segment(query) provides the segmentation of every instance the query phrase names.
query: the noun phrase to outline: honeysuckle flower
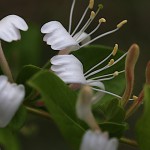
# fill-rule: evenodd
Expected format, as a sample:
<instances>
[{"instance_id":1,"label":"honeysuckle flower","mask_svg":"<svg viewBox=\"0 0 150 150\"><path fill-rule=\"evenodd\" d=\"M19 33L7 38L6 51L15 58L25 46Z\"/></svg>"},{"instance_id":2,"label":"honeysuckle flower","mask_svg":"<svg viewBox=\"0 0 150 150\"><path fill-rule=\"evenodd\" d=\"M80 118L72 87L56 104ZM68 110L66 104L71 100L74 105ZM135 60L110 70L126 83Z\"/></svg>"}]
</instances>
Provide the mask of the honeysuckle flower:
<instances>
[{"instance_id":1,"label":"honeysuckle flower","mask_svg":"<svg viewBox=\"0 0 150 150\"><path fill-rule=\"evenodd\" d=\"M0 77L0 127L4 127L8 125L8 124L11 120L15 114L22 102L24 98L25 94L25 90L23 85L18 85L14 83L13 84L9 82L8 83L8 78L6 76L2 75Z\"/></svg>"},{"instance_id":2,"label":"honeysuckle flower","mask_svg":"<svg viewBox=\"0 0 150 150\"><path fill-rule=\"evenodd\" d=\"M107 132L103 133L98 131L93 131L89 130L87 131L86 132L83 137L81 145L80 150L117 150L118 146L118 140L115 138L111 138L110 140Z\"/></svg>"},{"instance_id":3,"label":"honeysuckle flower","mask_svg":"<svg viewBox=\"0 0 150 150\"><path fill-rule=\"evenodd\" d=\"M51 68L52 71L66 83L69 84L88 85L92 87L93 90L98 91L102 93L106 93L114 96L121 99L121 97L113 93L106 91L104 86L103 81L110 80L111 80L119 75L119 74L124 73L124 70L112 72L112 73L94 77L91 76L95 75L94 76L104 70L108 69L123 59L127 54L127 53L124 54L119 58L115 61L113 60L115 59L110 59L110 58L111 56L115 56L117 52L118 48L118 45L116 44L113 50L105 59L101 61L86 72L84 74L84 71L82 63L73 55L57 55L53 57L52 57L50 61L52 65ZM105 66L101 68L98 68L101 65L106 62L107 60L109 63ZM103 95L104 94L100 95L103 96ZM96 70L97 67L98 69ZM110 60L109 62L109 58Z\"/></svg>"},{"instance_id":4,"label":"honeysuckle flower","mask_svg":"<svg viewBox=\"0 0 150 150\"><path fill-rule=\"evenodd\" d=\"M103 22L105 22L107 21L103 18L99 19L99 20L98 24L94 30L89 33L85 33L86 30L90 25L95 18L96 16L102 8L102 4L98 5L98 9L96 12L92 11L94 4L94 0L90 0L89 4L85 10L79 22L74 30L72 32L72 21L74 8L76 0L73 0L73 1L70 13L69 27L68 32L59 21L51 21L47 23L42 26L41 31L42 33L46 34L43 39L48 45L51 45L51 48L54 50L65 50L67 54L71 52L79 49L91 43L100 38L115 32L121 28L126 22L127 24L127 20L125 20L118 24L116 28L115 29L102 34L93 39L92 40L90 36L97 31ZM89 18L83 27L80 28L81 24L83 21L88 11L89 9L91 12L91 14Z\"/></svg>"},{"instance_id":5,"label":"honeysuckle flower","mask_svg":"<svg viewBox=\"0 0 150 150\"><path fill-rule=\"evenodd\" d=\"M1 20L0 21L0 39L6 41L6 42L10 42L18 40L21 38L20 32L19 30L25 31L29 28L28 27L25 21L20 17L16 15L9 15L7 16Z\"/></svg>"},{"instance_id":6,"label":"honeysuckle flower","mask_svg":"<svg viewBox=\"0 0 150 150\"><path fill-rule=\"evenodd\" d=\"M96 121L92 112L92 108L93 96L93 92L90 86L85 85L85 86L82 87L79 94L76 105L76 113L78 118L82 120L86 123L88 124L88 125L92 130L87 130L83 137L81 145L80 150L116 150L118 146L118 140L115 138L109 139L108 133L107 132L103 133L100 128Z\"/></svg>"},{"instance_id":7,"label":"honeysuckle flower","mask_svg":"<svg viewBox=\"0 0 150 150\"><path fill-rule=\"evenodd\" d=\"M16 15L9 15L7 16L1 20L0 21L0 40L5 40L3 41L10 42L15 41L21 39L20 31L18 30L22 30L25 31L29 28L28 27L25 21L20 17ZM7 61L4 54L1 44L1 41L0 43L0 66L3 72L8 78L10 82L14 82L13 79L12 74Z\"/></svg>"}]
</instances>

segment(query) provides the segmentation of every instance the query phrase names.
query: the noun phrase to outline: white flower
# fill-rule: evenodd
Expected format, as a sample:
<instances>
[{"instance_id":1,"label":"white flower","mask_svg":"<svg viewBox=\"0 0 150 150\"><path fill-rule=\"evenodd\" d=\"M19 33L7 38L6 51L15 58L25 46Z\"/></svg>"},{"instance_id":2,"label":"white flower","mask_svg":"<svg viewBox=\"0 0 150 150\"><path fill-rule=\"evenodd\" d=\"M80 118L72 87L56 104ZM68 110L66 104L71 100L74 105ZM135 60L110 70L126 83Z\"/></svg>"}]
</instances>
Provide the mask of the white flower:
<instances>
[{"instance_id":1,"label":"white flower","mask_svg":"<svg viewBox=\"0 0 150 150\"><path fill-rule=\"evenodd\" d=\"M28 27L25 21L20 17L16 15L9 15L7 16L1 20L0 21L0 39L5 40L3 41L10 42L15 41L21 39L20 31L18 30L22 30L25 31L29 28Z\"/></svg>"},{"instance_id":2,"label":"white flower","mask_svg":"<svg viewBox=\"0 0 150 150\"><path fill-rule=\"evenodd\" d=\"M73 32L71 33L72 28L72 24L73 12L76 0L73 0L73 1L70 13L69 27L68 32L59 21L51 21L47 23L42 26L41 31L42 33L46 34L43 39L49 45L51 45L51 48L54 50L68 50L69 52L77 50L91 43L100 38L115 32L119 29L126 23L127 23L127 20L122 21L122 22L117 25L116 29L109 31L98 36L91 40L91 38L90 36L98 30L102 23L107 21L103 18L99 19L98 25L96 26L94 30L89 33L85 33L86 30L90 25L95 18L96 16L102 8L102 5L98 5L98 10L95 12L90 10L93 9L94 1L95 0L90 0L89 4L85 10L79 22ZM91 14L89 18L83 27L80 28L81 24L85 17L88 11L89 9L91 12Z\"/></svg>"},{"instance_id":3,"label":"white flower","mask_svg":"<svg viewBox=\"0 0 150 150\"><path fill-rule=\"evenodd\" d=\"M98 131L93 131L89 130L84 134L83 139L81 145L80 150L117 150L118 146L118 140L115 138L109 139L109 138L107 133L103 133Z\"/></svg>"},{"instance_id":4,"label":"white flower","mask_svg":"<svg viewBox=\"0 0 150 150\"><path fill-rule=\"evenodd\" d=\"M52 65L51 68L52 71L66 83L69 84L76 83L82 85L87 85L91 86L93 90L112 95L120 99L121 99L121 97L117 95L112 93L105 90L105 87L102 81L111 80L117 76L121 73L124 73L125 70L120 71L116 71L110 74L100 75L102 76L97 76L95 75L98 73L104 70L108 69L117 63L124 58L127 54L127 52L114 62L114 59L109 60L111 56L115 56L117 52L118 46L117 44L116 44L113 50L106 58L84 73L84 71L82 63L73 55L57 55L53 57L52 57L50 61ZM104 62L109 61L109 63L105 66L101 68L98 67L104 63ZM104 95L102 94L100 97L101 97ZM91 76L95 76L97 77L93 77Z\"/></svg>"},{"instance_id":5,"label":"white flower","mask_svg":"<svg viewBox=\"0 0 150 150\"><path fill-rule=\"evenodd\" d=\"M25 94L25 90L23 85L17 85L13 83L14 84L9 83L7 77L2 75L0 77L0 127L5 127L11 120L15 114L22 102L24 98Z\"/></svg>"}]
</instances>

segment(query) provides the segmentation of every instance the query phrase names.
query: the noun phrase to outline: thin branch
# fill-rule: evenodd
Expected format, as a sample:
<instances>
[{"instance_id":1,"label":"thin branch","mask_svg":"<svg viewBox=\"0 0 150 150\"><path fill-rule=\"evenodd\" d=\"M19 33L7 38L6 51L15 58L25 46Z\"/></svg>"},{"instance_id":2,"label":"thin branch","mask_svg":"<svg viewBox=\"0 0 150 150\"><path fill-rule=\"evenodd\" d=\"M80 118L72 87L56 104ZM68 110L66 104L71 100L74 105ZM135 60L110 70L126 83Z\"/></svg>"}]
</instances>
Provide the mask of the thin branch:
<instances>
[{"instance_id":1,"label":"thin branch","mask_svg":"<svg viewBox=\"0 0 150 150\"><path fill-rule=\"evenodd\" d=\"M134 140L129 139L124 137L122 137L121 139L120 137L120 142L123 143L124 143L131 146L136 147L138 147L138 143Z\"/></svg>"},{"instance_id":2,"label":"thin branch","mask_svg":"<svg viewBox=\"0 0 150 150\"><path fill-rule=\"evenodd\" d=\"M49 119L51 119L51 116L49 115L50 114L45 111L34 108L29 106L25 106L25 107L29 112L43 117Z\"/></svg>"}]
</instances>

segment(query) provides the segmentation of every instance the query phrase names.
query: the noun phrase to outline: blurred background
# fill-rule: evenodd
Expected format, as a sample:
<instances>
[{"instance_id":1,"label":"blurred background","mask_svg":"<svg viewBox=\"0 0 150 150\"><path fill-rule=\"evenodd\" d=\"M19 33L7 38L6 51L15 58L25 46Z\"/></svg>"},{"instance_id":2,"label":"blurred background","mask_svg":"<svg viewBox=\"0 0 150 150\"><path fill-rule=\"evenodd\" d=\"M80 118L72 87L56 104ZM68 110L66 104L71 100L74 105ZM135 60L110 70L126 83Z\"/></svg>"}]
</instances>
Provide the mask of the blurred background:
<instances>
[{"instance_id":1,"label":"blurred background","mask_svg":"<svg viewBox=\"0 0 150 150\"><path fill-rule=\"evenodd\" d=\"M59 21L63 24L66 29L68 29L69 16L70 8L72 0L44 0L40 1L32 0L1 0L0 11L1 9L0 17L1 19L6 16L10 14L15 14L20 16L24 18L29 25L29 30L25 33L23 33L22 40L20 41L8 44L3 42L3 48L12 68L15 72L15 76L18 73L22 66L28 64L32 64L42 66L55 54L46 43L41 40L43 36L40 32L40 29L43 24L49 21L55 20ZM145 68L148 60L150 60L150 19L150 0L128 0L124 1L116 0L95 0L96 4L101 2L104 6L104 8L99 14L93 23L88 29L87 32L92 31L97 24L99 18L103 17L107 19L107 23L102 25L101 29L92 36L94 37L97 35L106 31L114 29L119 22L125 19L129 20L127 25L126 25L120 30L118 32L98 40L93 44L107 45L113 47L115 43L118 43L121 50L127 51L132 43L137 43L140 47L141 52L139 60L136 67L135 89L134 90L135 95L139 95L138 94L142 88L145 81ZM67 143L63 139L59 131L52 121L48 121L44 119L31 115L27 123L28 125L33 127L33 133L36 129L37 132L31 136L26 136L20 135L21 144L22 150L28 149L29 150L35 149L38 150L55 150L60 149L68 150L70 149ZM88 0L77 0L74 12L73 19L73 28L75 27L82 14L84 10L88 4ZM131 148L122 144L120 149L136 150L135 148ZM130 133L130 138L134 137L134 130L131 126ZM132 120L133 127L135 121L139 114L135 114L135 120ZM88 20L89 15L87 15ZM95 6L96 11L96 5Z\"/></svg>"}]
</instances>

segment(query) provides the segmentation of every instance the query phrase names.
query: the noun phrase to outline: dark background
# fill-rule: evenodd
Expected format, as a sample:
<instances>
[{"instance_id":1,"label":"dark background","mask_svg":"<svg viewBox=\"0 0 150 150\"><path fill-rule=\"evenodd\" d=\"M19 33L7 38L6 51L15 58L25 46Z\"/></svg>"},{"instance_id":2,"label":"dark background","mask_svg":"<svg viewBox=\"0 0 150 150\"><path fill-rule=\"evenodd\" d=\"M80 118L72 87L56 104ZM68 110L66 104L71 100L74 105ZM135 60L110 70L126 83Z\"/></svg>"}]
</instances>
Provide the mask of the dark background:
<instances>
[{"instance_id":1,"label":"dark background","mask_svg":"<svg viewBox=\"0 0 150 150\"><path fill-rule=\"evenodd\" d=\"M138 94L142 88L145 81L145 67L147 62L150 58L150 19L150 0L128 0L124 1L118 0L95 0L97 4L101 2L104 6L104 8L99 14L96 21L91 25L88 31L91 31L97 24L97 20L102 17L106 18L107 22L94 36L109 30L114 29L119 22L125 19L128 19L128 24L116 33L101 39L100 39L94 43L105 45L112 46L116 43L118 43L121 50L126 51L132 43L138 43L141 51L139 60L137 64L136 69L135 87L134 94L138 96ZM43 36L40 31L41 26L45 23L52 20L57 20L61 22L67 29L68 25L68 22L70 7L72 0L44 0L40 1L34 0L1 0L0 9L0 19L10 14L15 14L22 17L27 21L25 22L33 24L39 29L39 34L41 37ZM22 143L22 150L28 149L29 150L33 149L40 150L53 150L62 149L69 150L67 145L61 137L60 133L52 122L40 118L36 119L34 115L29 118L29 125L34 125L34 121L38 123L38 126L32 127L39 131L34 135L30 137L27 137L20 135ZM76 25L80 17L88 3L88 0L77 0L73 18L73 28ZM42 60L40 63L41 65L46 61L52 56L53 52L44 42L41 42L42 55L41 56ZM130 137L133 137L134 130L131 127L130 133ZM132 122L133 126L139 114L135 114L135 118ZM122 145L120 149L128 149L130 148ZM130 150L135 150L132 147ZM35 120L31 122L30 120ZM32 44L32 42L28 44Z\"/></svg>"}]
</instances>

